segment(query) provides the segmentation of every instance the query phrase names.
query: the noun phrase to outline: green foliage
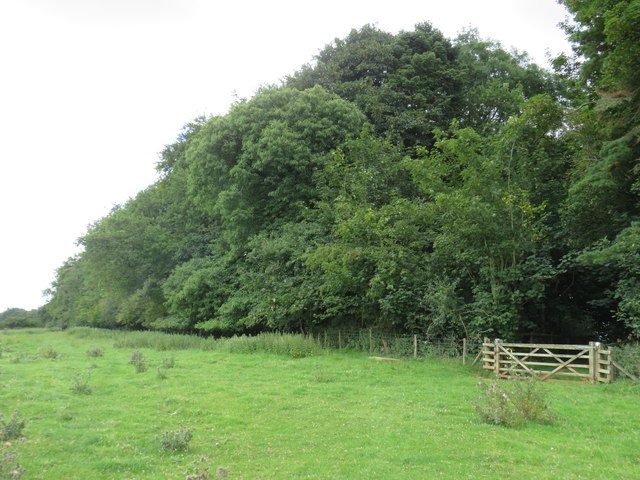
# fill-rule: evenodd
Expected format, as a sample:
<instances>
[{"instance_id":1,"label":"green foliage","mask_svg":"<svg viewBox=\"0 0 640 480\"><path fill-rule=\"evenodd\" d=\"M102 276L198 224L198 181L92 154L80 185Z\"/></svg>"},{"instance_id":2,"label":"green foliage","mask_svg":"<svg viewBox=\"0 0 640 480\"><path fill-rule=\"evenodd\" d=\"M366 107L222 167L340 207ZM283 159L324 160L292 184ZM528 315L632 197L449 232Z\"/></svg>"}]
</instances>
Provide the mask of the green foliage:
<instances>
[{"instance_id":1,"label":"green foliage","mask_svg":"<svg viewBox=\"0 0 640 480\"><path fill-rule=\"evenodd\" d=\"M218 350L233 353L241 353L245 354L262 353L270 353L278 355L285 355L294 358L300 358L317 355L321 354L321 348L313 338L302 335L275 333L263 333L256 336L236 336L229 338L220 340Z\"/></svg>"},{"instance_id":2,"label":"green foliage","mask_svg":"<svg viewBox=\"0 0 640 480\"><path fill-rule=\"evenodd\" d=\"M19 480L25 472L21 465L17 463L15 454L11 449L11 444L2 444L0 452L0 480Z\"/></svg>"},{"instance_id":3,"label":"green foliage","mask_svg":"<svg viewBox=\"0 0 640 480\"><path fill-rule=\"evenodd\" d=\"M26 357L26 355L25 354L21 352L16 352L10 360L13 363L21 363Z\"/></svg>"},{"instance_id":4,"label":"green foliage","mask_svg":"<svg viewBox=\"0 0 640 480\"><path fill-rule=\"evenodd\" d=\"M395 36L368 25L358 30L352 30L344 40L337 39L320 52L313 68L307 67L288 80L288 84L300 88L307 88L318 84L354 103L363 111L374 126L377 134L388 135L405 145L430 144L434 127L445 128L454 117L460 85L460 69L456 62L456 52L450 41L428 23L417 24L414 31L401 33Z\"/></svg>"},{"instance_id":5,"label":"green foliage","mask_svg":"<svg viewBox=\"0 0 640 480\"><path fill-rule=\"evenodd\" d=\"M640 344L625 344L613 347L612 348L614 360L618 363L630 373L640 379Z\"/></svg>"},{"instance_id":6,"label":"green foliage","mask_svg":"<svg viewBox=\"0 0 640 480\"><path fill-rule=\"evenodd\" d=\"M252 99L237 102L226 115L193 120L160 155L158 181L90 226L79 242L85 250L61 266L49 292L50 302L36 314L41 323L65 328L80 325L227 336L250 335L265 331L309 331L320 328L375 329L444 339L482 334L514 339L553 336L569 341L606 340L639 334L637 224L640 218L640 142L637 28L638 0L562 0L576 18L567 29L581 58L558 58L555 75L531 63L526 54L508 50L470 30L451 41L427 22L394 35L367 25L326 46L314 61L279 85L260 89ZM114 340L132 347L220 349L225 340L145 335ZM248 349L253 341L233 340Z\"/></svg>"},{"instance_id":7,"label":"green foliage","mask_svg":"<svg viewBox=\"0 0 640 480\"><path fill-rule=\"evenodd\" d=\"M175 367L175 358L174 354L169 356L165 356L162 358L161 367L165 369L170 369Z\"/></svg>"},{"instance_id":8,"label":"green foliage","mask_svg":"<svg viewBox=\"0 0 640 480\"><path fill-rule=\"evenodd\" d=\"M170 452L186 451L193 436L193 429L180 425L179 429L172 431L166 431L156 437L158 438L163 451Z\"/></svg>"},{"instance_id":9,"label":"green foliage","mask_svg":"<svg viewBox=\"0 0 640 480\"><path fill-rule=\"evenodd\" d=\"M42 347L41 347L39 352L39 356L42 358L49 359L54 359L58 358L59 354L54 348L52 345L46 345Z\"/></svg>"},{"instance_id":10,"label":"green foliage","mask_svg":"<svg viewBox=\"0 0 640 480\"><path fill-rule=\"evenodd\" d=\"M14 410L11 417L6 420L2 412L0 412L0 441L3 442L20 438L23 430L26 425L26 419L21 417L19 411Z\"/></svg>"},{"instance_id":11,"label":"green foliage","mask_svg":"<svg viewBox=\"0 0 640 480\"><path fill-rule=\"evenodd\" d=\"M129 363L135 367L136 373L142 373L147 371L148 367L146 363L144 354L138 350L136 350L130 354L129 359Z\"/></svg>"},{"instance_id":12,"label":"green foliage","mask_svg":"<svg viewBox=\"0 0 640 480\"><path fill-rule=\"evenodd\" d=\"M167 371L167 369L166 368L162 366L158 366L156 369L157 374L158 378L163 379L163 380L168 378Z\"/></svg>"},{"instance_id":13,"label":"green foliage","mask_svg":"<svg viewBox=\"0 0 640 480\"><path fill-rule=\"evenodd\" d=\"M207 465L208 459L205 457L201 457L193 462L193 466L191 470L186 473L185 480L208 480L212 479L211 475L215 475L210 471L210 467ZM218 471L216 473L216 478L222 479L226 478L226 471L223 467L218 467Z\"/></svg>"},{"instance_id":14,"label":"green foliage","mask_svg":"<svg viewBox=\"0 0 640 480\"><path fill-rule=\"evenodd\" d=\"M605 240L596 244L590 249L586 249L576 258L576 262L589 267L602 275L614 275L615 280L611 282L610 290L605 293L614 305L617 303L617 308L614 312L615 318L625 325L633 336L640 338L640 222L634 222L624 230L611 242Z\"/></svg>"},{"instance_id":15,"label":"green foliage","mask_svg":"<svg viewBox=\"0 0 640 480\"><path fill-rule=\"evenodd\" d=\"M83 395L88 395L92 393L93 387L89 384L93 370L93 367L88 367L86 371L82 372L77 372L74 376L72 385L70 389L73 393Z\"/></svg>"},{"instance_id":16,"label":"green foliage","mask_svg":"<svg viewBox=\"0 0 640 480\"><path fill-rule=\"evenodd\" d=\"M529 422L538 423L551 423L555 422L555 417L551 412L540 382L534 377L527 379L519 379L506 381L498 380L489 383L481 381L478 385L480 392L479 397L475 399L474 406L477 414L482 422L510 427L522 425Z\"/></svg>"},{"instance_id":17,"label":"green foliage","mask_svg":"<svg viewBox=\"0 0 640 480\"><path fill-rule=\"evenodd\" d=\"M0 329L7 328L28 328L41 327L43 326L41 314L38 310L33 310L29 311L18 308L10 308L0 313Z\"/></svg>"},{"instance_id":18,"label":"green foliage","mask_svg":"<svg viewBox=\"0 0 640 480\"><path fill-rule=\"evenodd\" d=\"M296 219L317 195L312 182L314 171L322 168L330 150L337 147L349 137L358 134L365 120L354 106L319 87L303 91L284 88L264 89L249 102L236 105L227 116L211 119L194 138L192 145L187 151L186 159L190 167L190 192L199 208L221 218L224 223L226 238L235 246L240 247L247 237L272 223Z\"/></svg>"},{"instance_id":19,"label":"green foliage","mask_svg":"<svg viewBox=\"0 0 640 480\"><path fill-rule=\"evenodd\" d=\"M104 354L104 349L101 347L92 347L86 351L86 355L89 357L102 357Z\"/></svg>"},{"instance_id":20,"label":"green foliage","mask_svg":"<svg viewBox=\"0 0 640 480\"><path fill-rule=\"evenodd\" d=\"M268 354L238 355L194 349L178 357L179 367L171 371L169 381L134 376L122 363L122 352L109 352L100 362L101 375L92 376L95 397L72 396L68 389L73 370L86 370L86 349L98 345L108 349L114 338L106 335L136 336L139 332L89 330L96 336L83 338L60 331L41 330L38 334L15 331L0 334L4 344L30 353L46 343L70 353L64 362L31 361L16 365L2 361L2 383L0 403L8 413L18 404L21 414L32 420L25 429L29 440L12 442L26 471L24 477L41 475L46 469L47 478L107 480L118 478L153 480L160 478L183 479L194 470L192 461L207 455L211 460L210 476L215 478L215 466L223 465L232 471L227 478L312 478L404 480L412 470L420 478L460 479L478 476L478 465L487 459L487 444L492 445L491 461L496 468L516 471L521 480L546 480L583 477L634 478L638 464L640 418L637 414L638 386L623 381L597 387L572 383L548 382L543 385L555 411L565 419L560 425L508 429L487 425L475 420L471 401L477 394L477 371L450 360L376 362L357 352L333 352L300 360ZM197 428L186 452L164 453L154 434L178 429L180 422ZM150 365L158 365L165 351L144 350ZM334 379L329 382L316 382L317 372ZM465 451L452 461L452 451ZM596 452L587 464L581 460Z\"/></svg>"}]
</instances>

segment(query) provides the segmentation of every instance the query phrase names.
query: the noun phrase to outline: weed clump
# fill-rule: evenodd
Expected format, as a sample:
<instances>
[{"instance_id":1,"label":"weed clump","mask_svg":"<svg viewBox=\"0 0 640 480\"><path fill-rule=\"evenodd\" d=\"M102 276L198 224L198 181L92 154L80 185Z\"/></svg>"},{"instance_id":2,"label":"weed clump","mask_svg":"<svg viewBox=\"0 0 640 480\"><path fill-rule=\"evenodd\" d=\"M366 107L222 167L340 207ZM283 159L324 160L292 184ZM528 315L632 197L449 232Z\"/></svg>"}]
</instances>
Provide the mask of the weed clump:
<instances>
[{"instance_id":1,"label":"weed clump","mask_svg":"<svg viewBox=\"0 0 640 480\"><path fill-rule=\"evenodd\" d=\"M168 378L167 371L167 369L161 366L158 366L157 369L157 375L160 379L164 379L163 380Z\"/></svg>"},{"instance_id":2,"label":"weed clump","mask_svg":"<svg viewBox=\"0 0 640 480\"><path fill-rule=\"evenodd\" d=\"M56 359L59 355L57 351L54 349L52 345L44 345L40 350L40 356L41 358L50 359Z\"/></svg>"},{"instance_id":3,"label":"weed clump","mask_svg":"<svg viewBox=\"0 0 640 480\"><path fill-rule=\"evenodd\" d=\"M316 366L314 376L315 381L319 383L330 383L334 381L335 381L336 377L328 374L322 369L318 366Z\"/></svg>"},{"instance_id":4,"label":"weed clump","mask_svg":"<svg viewBox=\"0 0 640 480\"><path fill-rule=\"evenodd\" d=\"M16 462L14 453L10 451L11 443L7 442L2 445L2 451L0 454L0 480L17 480L21 478L24 471L21 465Z\"/></svg>"},{"instance_id":5,"label":"weed clump","mask_svg":"<svg viewBox=\"0 0 640 480\"><path fill-rule=\"evenodd\" d=\"M495 380L489 383L483 382L478 383L480 394L474 403L475 410L481 421L485 423L512 427L522 425L529 422L549 424L555 422L555 417L551 412L540 383L535 377L524 380L513 380L507 381Z\"/></svg>"},{"instance_id":6,"label":"weed clump","mask_svg":"<svg viewBox=\"0 0 640 480\"><path fill-rule=\"evenodd\" d=\"M86 352L86 356L91 357L101 357L105 354L103 348L99 347L95 347L88 349Z\"/></svg>"},{"instance_id":7,"label":"weed clump","mask_svg":"<svg viewBox=\"0 0 640 480\"><path fill-rule=\"evenodd\" d=\"M148 367L147 367L143 353L137 350L130 354L129 360L129 364L133 364L137 373L141 373L147 371Z\"/></svg>"},{"instance_id":8,"label":"weed clump","mask_svg":"<svg viewBox=\"0 0 640 480\"><path fill-rule=\"evenodd\" d=\"M73 380L73 383L70 389L73 393L80 394L88 395L92 393L92 387L88 384L93 370L93 365L87 369L87 372L77 372Z\"/></svg>"},{"instance_id":9,"label":"weed clump","mask_svg":"<svg viewBox=\"0 0 640 480\"><path fill-rule=\"evenodd\" d=\"M171 356L163 357L161 364L161 368L166 369L170 369L175 367L175 359L174 355L169 355Z\"/></svg>"},{"instance_id":10,"label":"weed clump","mask_svg":"<svg viewBox=\"0 0 640 480\"><path fill-rule=\"evenodd\" d=\"M17 353L10 359L11 363L17 364L22 362L25 358L25 356L24 354L19 352L20 353Z\"/></svg>"},{"instance_id":11,"label":"weed clump","mask_svg":"<svg viewBox=\"0 0 640 480\"><path fill-rule=\"evenodd\" d=\"M0 441L4 442L15 439L20 438L23 430L26 424L26 419L20 417L19 413L16 409L8 420L4 420L2 412L0 412Z\"/></svg>"},{"instance_id":12,"label":"weed clump","mask_svg":"<svg viewBox=\"0 0 640 480\"><path fill-rule=\"evenodd\" d=\"M206 465L208 460L206 456L192 462L194 466L192 472L185 472L185 480L225 480L229 473L229 469L221 466L217 467L215 474L210 473L210 467Z\"/></svg>"},{"instance_id":13,"label":"weed clump","mask_svg":"<svg viewBox=\"0 0 640 480\"><path fill-rule=\"evenodd\" d=\"M168 452L183 451L187 449L193 435L193 429L182 426L181 424L177 430L165 432L158 436L162 449Z\"/></svg>"}]
</instances>

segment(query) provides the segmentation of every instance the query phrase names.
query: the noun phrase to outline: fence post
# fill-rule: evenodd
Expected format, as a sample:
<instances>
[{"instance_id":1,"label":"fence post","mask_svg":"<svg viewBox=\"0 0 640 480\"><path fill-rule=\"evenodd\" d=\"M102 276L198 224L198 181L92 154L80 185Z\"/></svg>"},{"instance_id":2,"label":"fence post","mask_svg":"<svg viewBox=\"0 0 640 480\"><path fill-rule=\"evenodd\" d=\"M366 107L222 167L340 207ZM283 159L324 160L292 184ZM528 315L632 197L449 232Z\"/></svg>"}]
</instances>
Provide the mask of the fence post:
<instances>
[{"instance_id":1,"label":"fence post","mask_svg":"<svg viewBox=\"0 0 640 480\"><path fill-rule=\"evenodd\" d=\"M370 327L369 332L369 354L371 355L373 352L372 333L372 330Z\"/></svg>"},{"instance_id":2,"label":"fence post","mask_svg":"<svg viewBox=\"0 0 640 480\"><path fill-rule=\"evenodd\" d=\"M463 346L462 353L463 361L463 365L466 365L467 347L467 339L465 338L463 338Z\"/></svg>"},{"instance_id":3,"label":"fence post","mask_svg":"<svg viewBox=\"0 0 640 480\"><path fill-rule=\"evenodd\" d=\"M613 351L610 345L608 349L610 353L608 354L609 364L609 383L613 383L615 380L615 375L616 369L614 365L614 360Z\"/></svg>"},{"instance_id":4,"label":"fence post","mask_svg":"<svg viewBox=\"0 0 640 480\"><path fill-rule=\"evenodd\" d=\"M338 330L338 348L341 349L342 349L342 345L341 332L342 331Z\"/></svg>"},{"instance_id":5,"label":"fence post","mask_svg":"<svg viewBox=\"0 0 640 480\"><path fill-rule=\"evenodd\" d=\"M500 345L503 341L499 339L495 339L494 344L494 372L497 377L501 376L500 375L500 359L501 355L500 350Z\"/></svg>"},{"instance_id":6,"label":"fence post","mask_svg":"<svg viewBox=\"0 0 640 480\"><path fill-rule=\"evenodd\" d=\"M603 362L602 356L602 352L599 356L599 366L604 365L603 369L608 371L605 377L605 383L613 383L614 368L611 362L611 351L610 346L608 349L606 345L602 345L602 351L606 353L604 353L605 358Z\"/></svg>"},{"instance_id":7,"label":"fence post","mask_svg":"<svg viewBox=\"0 0 640 480\"><path fill-rule=\"evenodd\" d=\"M589 365L590 383L595 384L598 382L599 352L599 342L589 342L590 349L589 354Z\"/></svg>"},{"instance_id":8,"label":"fence post","mask_svg":"<svg viewBox=\"0 0 640 480\"><path fill-rule=\"evenodd\" d=\"M414 358L417 358L418 348L417 336L415 333L413 336L413 345L414 349L413 354Z\"/></svg>"}]
</instances>

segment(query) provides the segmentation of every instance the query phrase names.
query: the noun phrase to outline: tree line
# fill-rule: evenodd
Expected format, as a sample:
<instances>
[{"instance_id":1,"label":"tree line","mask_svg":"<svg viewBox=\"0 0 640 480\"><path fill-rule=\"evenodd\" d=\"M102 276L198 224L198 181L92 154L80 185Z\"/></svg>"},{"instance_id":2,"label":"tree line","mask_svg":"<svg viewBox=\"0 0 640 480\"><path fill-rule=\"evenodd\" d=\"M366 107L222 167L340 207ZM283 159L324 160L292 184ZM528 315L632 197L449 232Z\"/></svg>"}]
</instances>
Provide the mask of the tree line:
<instances>
[{"instance_id":1,"label":"tree line","mask_svg":"<svg viewBox=\"0 0 640 480\"><path fill-rule=\"evenodd\" d=\"M575 18L565 26L576 55L555 58L553 72L540 68L518 53L468 31L451 40L427 23L416 25L415 30L391 34L367 25L326 46L314 61L278 84L260 89L251 99L237 101L226 115L194 119L160 155L157 182L91 225L79 241L84 250L60 266L39 317L47 325L65 327L80 325L224 335L272 330L304 331L320 328L372 328L445 337L483 335L512 339L611 340L640 335L640 149L639 145L640 1L562 0Z\"/></svg>"}]
</instances>

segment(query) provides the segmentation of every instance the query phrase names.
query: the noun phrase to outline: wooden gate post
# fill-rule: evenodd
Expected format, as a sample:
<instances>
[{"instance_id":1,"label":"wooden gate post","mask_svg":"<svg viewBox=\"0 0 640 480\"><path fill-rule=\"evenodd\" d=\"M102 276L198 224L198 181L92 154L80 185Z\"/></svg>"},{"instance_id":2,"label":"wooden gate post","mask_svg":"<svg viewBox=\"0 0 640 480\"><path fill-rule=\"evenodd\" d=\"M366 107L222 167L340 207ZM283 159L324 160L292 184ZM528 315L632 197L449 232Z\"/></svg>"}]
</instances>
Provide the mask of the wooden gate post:
<instances>
[{"instance_id":1,"label":"wooden gate post","mask_svg":"<svg viewBox=\"0 0 640 480\"><path fill-rule=\"evenodd\" d=\"M589 342L590 349L589 354L589 367L590 383L595 384L599 383L598 382L599 356L600 342Z\"/></svg>"},{"instance_id":2,"label":"wooden gate post","mask_svg":"<svg viewBox=\"0 0 640 480\"><path fill-rule=\"evenodd\" d=\"M495 375L499 377L500 375L500 358L501 354L500 349L500 344L502 344L502 340L500 339L495 339L494 344L494 371Z\"/></svg>"}]
</instances>

